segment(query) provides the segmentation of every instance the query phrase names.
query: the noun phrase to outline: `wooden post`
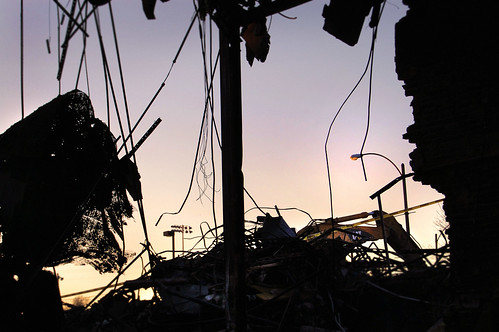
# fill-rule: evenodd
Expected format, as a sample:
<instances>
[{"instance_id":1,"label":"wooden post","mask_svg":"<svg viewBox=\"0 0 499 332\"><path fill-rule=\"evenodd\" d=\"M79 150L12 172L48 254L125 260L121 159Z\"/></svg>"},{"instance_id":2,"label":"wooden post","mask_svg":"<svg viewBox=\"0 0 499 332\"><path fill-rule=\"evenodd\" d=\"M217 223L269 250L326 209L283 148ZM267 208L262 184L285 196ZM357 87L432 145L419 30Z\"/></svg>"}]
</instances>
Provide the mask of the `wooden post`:
<instances>
[{"instance_id":1,"label":"wooden post","mask_svg":"<svg viewBox=\"0 0 499 332\"><path fill-rule=\"evenodd\" d=\"M222 176L224 243L225 248L226 268L225 293L226 297L226 331L246 331L245 294L245 277L244 254L245 247L244 234L244 213L243 190L242 157L242 108L241 85L240 52L239 26L226 26L225 29L220 29L220 68L221 102L222 154Z\"/></svg>"},{"instance_id":2,"label":"wooden post","mask_svg":"<svg viewBox=\"0 0 499 332\"><path fill-rule=\"evenodd\" d=\"M172 238L172 259L175 258L175 231L172 230L172 236L171 234Z\"/></svg>"},{"instance_id":3,"label":"wooden post","mask_svg":"<svg viewBox=\"0 0 499 332\"><path fill-rule=\"evenodd\" d=\"M389 253L387 241L387 236L384 221L384 213L382 208L381 195L377 196L378 201L378 205L380 216L380 223L382 228L382 232L384 245L387 263L389 274L391 277L391 267Z\"/></svg>"},{"instance_id":4,"label":"wooden post","mask_svg":"<svg viewBox=\"0 0 499 332\"><path fill-rule=\"evenodd\" d=\"M410 224L409 220L408 203L407 192L406 175L405 166L402 162L401 166L403 190L404 209L405 211L404 215L405 217L406 231L410 237Z\"/></svg>"}]
</instances>

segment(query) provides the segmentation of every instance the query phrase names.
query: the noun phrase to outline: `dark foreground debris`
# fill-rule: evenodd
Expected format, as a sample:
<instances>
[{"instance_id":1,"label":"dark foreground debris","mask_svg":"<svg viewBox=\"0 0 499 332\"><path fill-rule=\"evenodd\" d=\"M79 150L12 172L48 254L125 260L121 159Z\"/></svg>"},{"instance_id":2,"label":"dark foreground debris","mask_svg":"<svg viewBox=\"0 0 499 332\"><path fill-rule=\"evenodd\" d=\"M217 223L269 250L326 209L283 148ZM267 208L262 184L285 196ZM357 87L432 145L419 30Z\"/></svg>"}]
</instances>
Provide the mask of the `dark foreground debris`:
<instances>
[{"instance_id":1,"label":"dark foreground debris","mask_svg":"<svg viewBox=\"0 0 499 332\"><path fill-rule=\"evenodd\" d=\"M11 127L0 135L0 319L20 331L60 331L62 324L62 307L56 276L41 269L78 260L91 264L99 272L117 271L126 261L118 241L123 239L123 226L125 218L132 217L132 207L127 197L126 190L134 194L139 175L136 168L128 159L118 159L115 139L106 125L95 117L89 97L80 91L75 90L57 97Z\"/></svg>"},{"instance_id":2,"label":"dark foreground debris","mask_svg":"<svg viewBox=\"0 0 499 332\"><path fill-rule=\"evenodd\" d=\"M439 255L439 259L430 259L435 263L419 269L408 268L406 263L398 258L396 253L390 253L392 258L390 262L385 261L385 252L374 245L367 246L356 243L320 236L309 242L290 234L288 228L278 232L279 237L270 238L261 232L264 227L258 227L246 235L246 300L248 331L426 331L441 318L449 303L448 272L444 248L437 250L421 250L418 254L426 259L430 255ZM221 331L225 329L224 296L225 278L224 247L223 240L219 239L218 243L208 250L160 262L146 275L136 280L127 282L121 287L111 292L85 312L74 309L67 312L67 320L71 331ZM146 301L137 300L136 291L150 287L154 289L155 295L153 299Z\"/></svg>"}]
</instances>

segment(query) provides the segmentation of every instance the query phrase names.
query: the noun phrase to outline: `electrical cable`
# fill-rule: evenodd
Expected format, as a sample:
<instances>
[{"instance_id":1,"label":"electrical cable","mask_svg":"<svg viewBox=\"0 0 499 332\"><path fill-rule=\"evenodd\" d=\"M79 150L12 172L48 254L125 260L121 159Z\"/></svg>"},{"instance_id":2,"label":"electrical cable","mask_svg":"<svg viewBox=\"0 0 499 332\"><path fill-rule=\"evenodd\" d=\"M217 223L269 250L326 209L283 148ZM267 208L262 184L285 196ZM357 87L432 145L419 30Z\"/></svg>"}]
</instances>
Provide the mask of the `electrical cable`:
<instances>
[{"instance_id":1,"label":"electrical cable","mask_svg":"<svg viewBox=\"0 0 499 332\"><path fill-rule=\"evenodd\" d=\"M216 212L215 198L216 190L216 177L214 153L214 130L216 130L216 125L214 113L214 93L212 88L211 93L211 109L210 136L210 144L211 162L211 166L213 171L212 182L212 214L214 222L216 235L216 239L218 239L218 232ZM209 62L210 64L210 73L214 73L213 62L213 34L212 27L213 23L210 15L209 20L209 35L210 39L209 44L210 48L209 52L210 58ZM216 132L217 136L220 149L221 147L220 140Z\"/></svg>"},{"instance_id":2,"label":"electrical cable","mask_svg":"<svg viewBox=\"0 0 499 332\"><path fill-rule=\"evenodd\" d=\"M80 24L80 26L83 26L94 12L98 7L96 6L93 7L89 13L88 10L88 0L85 0L83 6L81 6L81 8L85 7L86 8L86 12L85 16ZM78 31L78 29L76 29L72 31L69 37L70 40ZM81 31L87 36L85 37L89 37L87 33L86 32L86 25L85 28ZM80 17L82 12L80 9L80 11L76 17L76 19ZM77 0L79 1L81 0Z\"/></svg>"},{"instance_id":3,"label":"electrical cable","mask_svg":"<svg viewBox=\"0 0 499 332\"><path fill-rule=\"evenodd\" d=\"M75 24L78 26L80 25L74 20L73 16L76 8L77 0L73 0L70 12L68 12L57 0L53 0L61 9L64 12L68 15L68 25L67 27L64 41L62 45L62 53L60 58L57 76L57 80L61 81L62 75L67 54L69 46L70 35L72 29Z\"/></svg>"},{"instance_id":4,"label":"electrical cable","mask_svg":"<svg viewBox=\"0 0 499 332\"><path fill-rule=\"evenodd\" d=\"M166 84L166 82L182 50L186 40L191 30L197 16L195 13L191 22L183 39L168 71L165 77L160 86L151 99L145 109L141 114L135 124L131 130L132 134L147 113L154 102ZM123 145L118 149L118 154L123 147ZM124 144L128 140L128 136L124 141Z\"/></svg>"},{"instance_id":5,"label":"electrical cable","mask_svg":"<svg viewBox=\"0 0 499 332\"><path fill-rule=\"evenodd\" d=\"M104 74L107 75L108 80L115 109L119 127L122 137L125 137L124 131L122 123L118 105L116 96L114 88L112 81L112 77L110 72L106 54L103 40L100 25L99 11L96 10L94 15L99 43L101 51L101 55L103 63ZM128 150L126 145L124 141L125 154L128 154Z\"/></svg>"},{"instance_id":6,"label":"electrical cable","mask_svg":"<svg viewBox=\"0 0 499 332\"><path fill-rule=\"evenodd\" d=\"M371 66L371 63L373 59L374 47L375 46L376 34L375 29L377 32L377 24L373 28L373 32L370 50L367 62L363 72L358 80L347 96L344 100L335 114L329 126L324 146L326 163L327 173L329 192L330 210L331 218L334 218L333 199L332 186L330 166L328 153L328 149L327 149L332 127L343 108L346 103L350 98L356 90L364 78L368 70ZM383 3L383 9L384 7L384 2Z\"/></svg>"},{"instance_id":7,"label":"electrical cable","mask_svg":"<svg viewBox=\"0 0 499 332\"><path fill-rule=\"evenodd\" d=\"M21 92L20 90L21 98L21 119L24 119L24 1L22 0L20 2L20 86Z\"/></svg>"},{"instance_id":8,"label":"electrical cable","mask_svg":"<svg viewBox=\"0 0 499 332\"><path fill-rule=\"evenodd\" d=\"M73 0L73 3L71 12L69 12L64 8L66 7L61 5L57 0L53 0L56 5L67 15L70 22L68 22L68 26L67 35L65 40L62 46L63 48L67 46L67 44L72 36L75 34L71 31L74 25L78 28L74 31L80 30L88 37L89 37L88 33L83 28L76 20L76 18L80 15L77 15L77 17L72 16L74 15L73 6L75 7L78 0ZM63 24L64 16L61 22L61 26ZM67 6L68 5L70 1L68 1L66 5Z\"/></svg>"},{"instance_id":9,"label":"electrical cable","mask_svg":"<svg viewBox=\"0 0 499 332\"><path fill-rule=\"evenodd\" d=\"M214 128L216 128L214 113L214 94L213 89L209 87L212 86L214 77L213 58L213 49L212 26L211 15L209 22L209 70L207 67L206 42L206 21L201 19L199 15L199 10L194 0L193 4L198 14L198 22L201 44L201 48L203 60L205 92L205 97L208 102L206 106L208 105L211 116L209 129L210 143L210 157L212 171L211 176L212 179L211 184L211 202L212 214L215 232L215 239L218 239L218 232L215 200L216 194L216 170L214 156ZM207 179L204 169L202 167L201 172L206 176L204 177L205 183L205 188L210 186L206 183ZM208 70L210 74L210 81L208 78ZM203 150L205 155L206 146ZM208 128L208 121L206 124L206 128ZM203 194L205 189L202 189Z\"/></svg>"},{"instance_id":10,"label":"electrical cable","mask_svg":"<svg viewBox=\"0 0 499 332\"><path fill-rule=\"evenodd\" d=\"M364 162L363 157L363 153L364 149L367 139L370 127L371 110L372 92L373 67L374 63L374 58L375 44L377 37L377 33L380 19L382 15L386 2L386 0L384 0L380 11L375 20L375 22L371 21L371 23L376 24L371 28L373 29L372 34L371 56L370 65L368 98L367 117L367 121L365 133L360 151L360 155L361 163L365 180L367 182L367 176ZM373 16L376 15L373 8Z\"/></svg>"},{"instance_id":11,"label":"electrical cable","mask_svg":"<svg viewBox=\"0 0 499 332\"><path fill-rule=\"evenodd\" d=\"M60 49L61 51L60 34L60 30L62 23L62 21L60 17L60 10L58 6L57 7L57 23L58 21L57 28L57 41L58 45L57 49L58 57L58 64L60 63L61 59L61 54ZM61 80L58 80L58 94L61 95Z\"/></svg>"},{"instance_id":12,"label":"electrical cable","mask_svg":"<svg viewBox=\"0 0 499 332\"><path fill-rule=\"evenodd\" d=\"M124 78L121 60L116 29L112 8L111 1L108 4L114 40L115 48L119 71L122 91L126 117L129 135L131 147L133 148L134 144L133 140L133 136L131 130L130 114L128 104L126 91ZM136 156L135 153L132 157L134 163L136 166Z\"/></svg>"},{"instance_id":13,"label":"electrical cable","mask_svg":"<svg viewBox=\"0 0 499 332\"><path fill-rule=\"evenodd\" d=\"M208 248L206 245L206 240L205 242L206 234L209 232L213 234L215 238L215 240L218 236L217 231L213 232L213 228L210 227L209 223L205 222L207 221L202 221L204 222L201 222L199 228L200 226L200 231L202 235L202 237L194 246L202 240L204 245L205 249L208 250ZM208 232L204 233L203 234L203 230L202 226L203 224L207 224L208 226Z\"/></svg>"},{"instance_id":14,"label":"electrical cable","mask_svg":"<svg viewBox=\"0 0 499 332\"><path fill-rule=\"evenodd\" d=\"M90 98L89 80L88 77L88 71L86 59L86 54L87 38L84 34L83 37L83 45L82 52L79 65L76 82L75 85L75 89L77 89L78 88L81 71L84 64L85 66L86 77L87 85L87 92ZM87 25L86 22L82 23L84 28L85 28L85 30ZM86 8L88 8L87 5Z\"/></svg>"},{"instance_id":15,"label":"electrical cable","mask_svg":"<svg viewBox=\"0 0 499 332\"><path fill-rule=\"evenodd\" d=\"M325 142L325 147L324 145L327 172L329 191L330 206L330 210L331 218L335 217L334 216L333 209L333 202L332 185L330 167L329 159L328 154L328 150L327 148L332 128L337 118L342 110L344 106L353 94L363 79L368 70L371 59L371 53L370 51L366 66L360 77L345 99L344 100L335 114L329 126Z\"/></svg>"},{"instance_id":16,"label":"electrical cable","mask_svg":"<svg viewBox=\"0 0 499 332\"><path fill-rule=\"evenodd\" d=\"M96 27L98 34L101 51L105 73L109 79L109 86L110 86L119 126L122 137L125 137L122 123L112 81L112 79L109 68L106 55L100 27L99 11L97 10L94 15L95 17ZM146 246L148 253L150 263L154 260L150 251L150 246L151 246L148 235L144 208L142 199L138 199L137 203L145 238ZM125 140L123 146L125 149L126 154L128 154L128 151ZM130 133L128 136L128 138L132 139L132 133L130 128ZM122 86L124 90L123 76L121 76L122 80ZM127 117L129 120L129 114L127 111ZM118 43L115 41L116 47Z\"/></svg>"},{"instance_id":17,"label":"electrical cable","mask_svg":"<svg viewBox=\"0 0 499 332\"><path fill-rule=\"evenodd\" d=\"M199 156L201 141L203 132L202 130L204 126L205 119L206 119L205 115L207 111L207 107L208 99L206 99L205 104L205 109L203 114L201 126L199 134L198 139L194 161L194 163L191 174L190 181L187 192L181 205L176 212L163 212L158 219L155 225L156 227L164 215L176 215L180 213L185 205L191 192L194 179L196 172L196 167ZM215 71L218 64L219 57L219 54L218 54L215 63L215 67L214 69ZM213 79L214 71L212 74L212 79L209 88L212 89L213 83Z\"/></svg>"},{"instance_id":18,"label":"electrical cable","mask_svg":"<svg viewBox=\"0 0 499 332\"><path fill-rule=\"evenodd\" d=\"M51 54L51 50L50 46L51 40L51 0L48 0L48 37L46 40L46 45L48 53L49 54Z\"/></svg>"},{"instance_id":19,"label":"electrical cable","mask_svg":"<svg viewBox=\"0 0 499 332\"><path fill-rule=\"evenodd\" d=\"M255 200L250 194L246 188L244 186L243 189L246 194L250 199L258 210L264 215L265 215L265 213L261 207L260 209L260 207ZM249 210L244 213L247 214L245 213L250 211Z\"/></svg>"},{"instance_id":20,"label":"electrical cable","mask_svg":"<svg viewBox=\"0 0 499 332\"><path fill-rule=\"evenodd\" d=\"M112 7L110 1L108 4L114 40L115 48L118 64L124 104L127 123L128 129L128 135L132 149L134 148L133 135L131 125L130 116L123 72L120 53L116 29ZM146 243L146 247L148 251L149 263L152 264L152 260L153 256L151 252L151 245L148 234L143 200L139 199L137 202L138 207L144 234ZM137 168L136 153L132 155L133 162ZM125 151L126 149L126 141L125 144Z\"/></svg>"}]
</instances>

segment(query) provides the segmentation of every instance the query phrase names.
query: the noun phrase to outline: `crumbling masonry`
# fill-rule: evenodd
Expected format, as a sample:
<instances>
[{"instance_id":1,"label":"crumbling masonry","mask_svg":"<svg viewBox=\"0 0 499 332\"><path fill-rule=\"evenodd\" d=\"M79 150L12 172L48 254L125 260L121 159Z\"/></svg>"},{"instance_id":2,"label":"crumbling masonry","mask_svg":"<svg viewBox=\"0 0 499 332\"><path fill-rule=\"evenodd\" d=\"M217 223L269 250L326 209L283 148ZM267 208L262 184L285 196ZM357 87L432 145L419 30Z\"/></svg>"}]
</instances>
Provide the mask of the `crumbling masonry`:
<instances>
[{"instance_id":1,"label":"crumbling masonry","mask_svg":"<svg viewBox=\"0 0 499 332\"><path fill-rule=\"evenodd\" d=\"M497 62L499 58L499 36L495 22L497 13L492 9L492 1L457 2L453 1L403 0L409 7L408 14L396 25L396 63L399 79L404 81L406 95L414 97L412 101L414 124L409 127L404 137L418 146L411 154L411 165L415 173L414 179L430 185L445 196L444 210L450 224L451 268L454 293L453 305L446 318L447 331L490 330L493 318L499 311L499 241L495 238L499 232L499 173L499 79Z\"/></svg>"}]
</instances>

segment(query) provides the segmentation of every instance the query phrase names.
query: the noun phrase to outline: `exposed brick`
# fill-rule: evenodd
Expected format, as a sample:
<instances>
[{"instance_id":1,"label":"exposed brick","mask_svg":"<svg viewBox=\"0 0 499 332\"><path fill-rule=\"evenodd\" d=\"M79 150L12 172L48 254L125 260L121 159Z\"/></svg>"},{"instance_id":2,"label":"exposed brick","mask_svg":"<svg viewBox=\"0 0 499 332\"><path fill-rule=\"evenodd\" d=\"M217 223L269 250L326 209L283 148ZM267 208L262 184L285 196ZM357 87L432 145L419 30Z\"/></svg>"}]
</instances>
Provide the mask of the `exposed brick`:
<instances>
[{"instance_id":1,"label":"exposed brick","mask_svg":"<svg viewBox=\"0 0 499 332\"><path fill-rule=\"evenodd\" d=\"M454 305L446 320L449 331L472 330L478 326L487 326L488 320L480 316L495 300L493 293L499 289L499 242L493 238L499 233L499 174L497 168L499 160L499 85L497 60L499 56L499 36L492 24L496 18L492 1L458 2L453 1L405 0L410 8L406 16L400 20L396 27L396 65L399 79L403 80L406 95L414 97L412 103L414 122L403 137L416 145L416 149L410 154L412 167L415 174L414 179L430 185L445 195L444 209L450 225L449 235L451 248L451 272L454 284Z\"/></svg>"}]
</instances>

